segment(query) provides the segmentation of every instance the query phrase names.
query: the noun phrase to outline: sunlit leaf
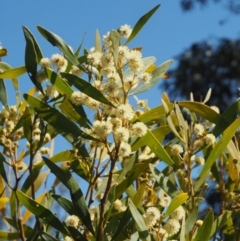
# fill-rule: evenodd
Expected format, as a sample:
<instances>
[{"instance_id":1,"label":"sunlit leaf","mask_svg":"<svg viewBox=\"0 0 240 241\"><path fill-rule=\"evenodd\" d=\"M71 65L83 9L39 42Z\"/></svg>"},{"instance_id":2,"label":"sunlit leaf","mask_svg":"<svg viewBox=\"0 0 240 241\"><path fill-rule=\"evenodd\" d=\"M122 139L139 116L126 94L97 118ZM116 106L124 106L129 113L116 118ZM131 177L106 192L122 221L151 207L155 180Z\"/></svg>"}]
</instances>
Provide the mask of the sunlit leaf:
<instances>
[{"instance_id":1,"label":"sunlit leaf","mask_svg":"<svg viewBox=\"0 0 240 241\"><path fill-rule=\"evenodd\" d=\"M5 71L1 73L0 74L0 78L5 79L13 79L18 77L25 73L26 73L26 68L25 66L21 66L21 67L12 68ZM15 89L18 89L18 86L16 86ZM1 70L1 66L0 68Z\"/></svg>"},{"instance_id":2,"label":"sunlit leaf","mask_svg":"<svg viewBox=\"0 0 240 241\"><path fill-rule=\"evenodd\" d=\"M45 71L48 78L52 84L56 89L57 91L63 95L67 95L69 99L73 91L66 81L64 80L52 70L49 68L45 68Z\"/></svg>"},{"instance_id":3,"label":"sunlit leaf","mask_svg":"<svg viewBox=\"0 0 240 241\"><path fill-rule=\"evenodd\" d=\"M212 91L212 89L210 88L207 93L204 100L203 101L204 104L210 99Z\"/></svg>"},{"instance_id":4,"label":"sunlit leaf","mask_svg":"<svg viewBox=\"0 0 240 241\"><path fill-rule=\"evenodd\" d=\"M9 232L2 230L0 230L0 240L18 240L20 237L18 232Z\"/></svg>"},{"instance_id":5,"label":"sunlit leaf","mask_svg":"<svg viewBox=\"0 0 240 241\"><path fill-rule=\"evenodd\" d=\"M35 201L27 196L22 192L19 190L16 191L16 192L19 199L22 204L31 212L38 217L45 221L45 222L53 227L62 233L66 235L69 235L69 233L65 226L61 223L61 222L51 211Z\"/></svg>"},{"instance_id":6,"label":"sunlit leaf","mask_svg":"<svg viewBox=\"0 0 240 241\"><path fill-rule=\"evenodd\" d=\"M125 44L125 45L129 43L139 32L142 28L147 22L155 12L160 6L160 4L158 5L152 9L140 18L133 28L131 35L129 36Z\"/></svg>"},{"instance_id":7,"label":"sunlit leaf","mask_svg":"<svg viewBox=\"0 0 240 241\"><path fill-rule=\"evenodd\" d=\"M111 40L112 41L113 55L115 66L118 66L118 55L120 40L120 36L118 32L114 30L113 29L110 33L109 37Z\"/></svg>"},{"instance_id":8,"label":"sunlit leaf","mask_svg":"<svg viewBox=\"0 0 240 241\"><path fill-rule=\"evenodd\" d=\"M95 51L98 52L102 53L102 51L101 38L99 32L96 28L95 37Z\"/></svg>"},{"instance_id":9,"label":"sunlit leaf","mask_svg":"<svg viewBox=\"0 0 240 241\"><path fill-rule=\"evenodd\" d=\"M138 227L138 232L140 237L145 240L147 241L151 241L150 234L149 236L148 230L142 216L137 209L131 200L132 199L128 199L128 203L129 209L132 215L132 216L136 223Z\"/></svg>"},{"instance_id":10,"label":"sunlit leaf","mask_svg":"<svg viewBox=\"0 0 240 241\"><path fill-rule=\"evenodd\" d=\"M76 214L76 211L72 202L73 201L69 201L71 200L65 198L65 197L59 195L55 195L55 194L51 196L58 202L58 204L62 206L67 213L68 211L68 214L72 215Z\"/></svg>"},{"instance_id":11,"label":"sunlit leaf","mask_svg":"<svg viewBox=\"0 0 240 241\"><path fill-rule=\"evenodd\" d=\"M171 215L172 212L177 208L187 201L187 200L189 197L187 193L180 193L178 196L174 197L174 198L171 202L166 211L165 214L166 217L170 215Z\"/></svg>"}]
</instances>

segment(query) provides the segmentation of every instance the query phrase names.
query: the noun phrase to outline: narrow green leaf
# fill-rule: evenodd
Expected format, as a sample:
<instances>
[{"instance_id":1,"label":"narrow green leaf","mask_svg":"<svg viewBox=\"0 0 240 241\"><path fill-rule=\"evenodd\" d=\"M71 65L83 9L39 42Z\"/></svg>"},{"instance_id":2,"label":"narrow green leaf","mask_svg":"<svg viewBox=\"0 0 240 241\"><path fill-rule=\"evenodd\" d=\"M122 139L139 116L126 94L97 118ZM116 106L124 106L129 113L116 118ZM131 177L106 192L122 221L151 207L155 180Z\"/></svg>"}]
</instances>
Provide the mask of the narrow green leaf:
<instances>
[{"instance_id":1,"label":"narrow green leaf","mask_svg":"<svg viewBox=\"0 0 240 241\"><path fill-rule=\"evenodd\" d=\"M44 232L41 233L41 238L46 241L57 241L59 240L50 235Z\"/></svg>"},{"instance_id":2,"label":"narrow green leaf","mask_svg":"<svg viewBox=\"0 0 240 241\"><path fill-rule=\"evenodd\" d=\"M0 101L2 102L3 106L8 107L8 102L7 93L4 81L2 80L4 79L0 79Z\"/></svg>"},{"instance_id":3,"label":"narrow green leaf","mask_svg":"<svg viewBox=\"0 0 240 241\"><path fill-rule=\"evenodd\" d=\"M90 232L94 234L94 232L91 221L90 217L83 193L75 180L69 171L64 171L50 160L45 157L43 157L44 162L45 162L50 169L61 182L69 189L73 204L75 208L78 215L82 221L84 225L88 228Z\"/></svg>"},{"instance_id":4,"label":"narrow green leaf","mask_svg":"<svg viewBox=\"0 0 240 241\"><path fill-rule=\"evenodd\" d=\"M114 30L113 29L110 33L110 36L109 36L112 42L113 51L113 55L115 66L118 66L118 55L120 40L120 36L118 32Z\"/></svg>"},{"instance_id":5,"label":"narrow green leaf","mask_svg":"<svg viewBox=\"0 0 240 241\"><path fill-rule=\"evenodd\" d=\"M204 104L199 102L187 101L179 101L176 103L180 106L184 107L197 114L201 116L202 118L207 120L211 122L216 124L221 118L221 121L224 121L224 119L222 119L220 115L211 108L208 106Z\"/></svg>"},{"instance_id":6,"label":"narrow green leaf","mask_svg":"<svg viewBox=\"0 0 240 241\"><path fill-rule=\"evenodd\" d=\"M68 229L71 234L71 237L72 235L74 241L88 241L88 239L86 239L84 235L80 233L77 229L71 226L69 226Z\"/></svg>"},{"instance_id":7,"label":"narrow green leaf","mask_svg":"<svg viewBox=\"0 0 240 241\"><path fill-rule=\"evenodd\" d=\"M136 224L138 227L138 231L140 238L145 240L147 241L151 241L151 238L148 232L148 230L141 214L140 214L135 206L131 200L132 199L128 199L128 203L129 209L131 213L134 220L135 220Z\"/></svg>"},{"instance_id":8,"label":"narrow green leaf","mask_svg":"<svg viewBox=\"0 0 240 241\"><path fill-rule=\"evenodd\" d=\"M158 128L152 130L152 133L159 142L161 143L165 137L165 136L171 132L171 129L170 129L168 125L164 126L156 127ZM148 143L144 142L144 139L142 138L138 138L132 145L131 147L132 151L136 151L141 147L145 145L148 145Z\"/></svg>"},{"instance_id":9,"label":"narrow green leaf","mask_svg":"<svg viewBox=\"0 0 240 241\"><path fill-rule=\"evenodd\" d=\"M98 30L96 28L95 37L95 51L102 53L102 51L101 38Z\"/></svg>"},{"instance_id":10,"label":"narrow green leaf","mask_svg":"<svg viewBox=\"0 0 240 241\"><path fill-rule=\"evenodd\" d=\"M184 203L188 198L189 197L187 193L181 193L173 199L167 209L165 213L165 217L166 217L172 214L173 211Z\"/></svg>"},{"instance_id":11,"label":"narrow green leaf","mask_svg":"<svg viewBox=\"0 0 240 241\"><path fill-rule=\"evenodd\" d=\"M19 190L16 191L16 192L19 199L22 204L31 212L38 217L42 219L48 224L50 225L57 230L66 235L69 235L69 233L65 226L61 223L61 222L51 211L35 201L29 197Z\"/></svg>"},{"instance_id":12,"label":"narrow green leaf","mask_svg":"<svg viewBox=\"0 0 240 241\"><path fill-rule=\"evenodd\" d=\"M210 238L225 224L230 217L231 217L232 213L231 211L226 211L226 212L218 217L217 217L212 226L210 237Z\"/></svg>"},{"instance_id":13,"label":"narrow green leaf","mask_svg":"<svg viewBox=\"0 0 240 241\"><path fill-rule=\"evenodd\" d=\"M161 118L165 118L166 114L163 106L162 105L157 107L156 107L146 112L137 118L140 120L140 121L145 123L150 122L157 120L159 120ZM172 110L174 106L171 102L170 104L168 104L169 111L173 111Z\"/></svg>"},{"instance_id":14,"label":"narrow green leaf","mask_svg":"<svg viewBox=\"0 0 240 241\"><path fill-rule=\"evenodd\" d=\"M8 184L8 180L4 165L4 162L6 162L5 158L1 152L0 153L0 175L4 180L6 184Z\"/></svg>"},{"instance_id":15,"label":"narrow green leaf","mask_svg":"<svg viewBox=\"0 0 240 241\"><path fill-rule=\"evenodd\" d=\"M122 181L122 182L117 185L116 190L116 195L115 200L119 198L127 189L128 187L132 185L133 181L136 180L147 167L150 161L151 160L135 164L128 174L127 178Z\"/></svg>"},{"instance_id":16,"label":"narrow green leaf","mask_svg":"<svg viewBox=\"0 0 240 241\"><path fill-rule=\"evenodd\" d=\"M206 240L206 241L210 239L210 236L211 232L214 219L213 213L211 212L209 212L206 216L203 222L203 224L198 230L196 235L194 239L194 241L201 241Z\"/></svg>"},{"instance_id":17,"label":"narrow green leaf","mask_svg":"<svg viewBox=\"0 0 240 241\"><path fill-rule=\"evenodd\" d=\"M17 90L18 90L19 86L18 85L18 80L15 75L16 74L15 69L14 69L8 64L4 62L1 62L0 60L0 79L4 79L7 78L11 79L11 80L13 84L14 89ZM9 74L9 72L15 72L14 73L14 74L12 73L12 78ZM21 68L20 66L19 68ZM16 69L18 69L17 67Z\"/></svg>"},{"instance_id":18,"label":"narrow green leaf","mask_svg":"<svg viewBox=\"0 0 240 241\"><path fill-rule=\"evenodd\" d=\"M23 25L23 30L26 42L25 55L25 63L26 69L31 80L38 90L40 90L43 95L44 95L44 93L41 85L37 80L37 68L39 60L41 56L41 52L39 52L40 50L37 46L36 42L33 36L29 30L25 27Z\"/></svg>"},{"instance_id":19,"label":"narrow green leaf","mask_svg":"<svg viewBox=\"0 0 240 241\"><path fill-rule=\"evenodd\" d=\"M98 90L89 83L83 79L82 79L77 76L67 73L61 73L61 75L69 81L69 83L73 85L82 92L94 99L100 102L111 106L114 107L114 105L106 99L106 97Z\"/></svg>"},{"instance_id":20,"label":"narrow green leaf","mask_svg":"<svg viewBox=\"0 0 240 241\"><path fill-rule=\"evenodd\" d=\"M173 160L171 158L165 150L164 148L156 138L150 130L148 130L146 134L142 137L141 137L143 142L146 143L153 153L162 161L166 163L171 166L174 164Z\"/></svg>"},{"instance_id":21,"label":"narrow green leaf","mask_svg":"<svg viewBox=\"0 0 240 241\"><path fill-rule=\"evenodd\" d=\"M173 62L173 60L172 59L165 62L156 68L152 73L152 77L149 83L141 85L129 93L129 95L135 95L140 93L145 92L151 89L156 85L166 72L169 68Z\"/></svg>"},{"instance_id":22,"label":"narrow green leaf","mask_svg":"<svg viewBox=\"0 0 240 241\"><path fill-rule=\"evenodd\" d=\"M155 12L160 6L160 4L158 5L152 9L140 18L133 28L131 35L130 35L125 44L125 45L129 43L139 32L142 28L147 22Z\"/></svg>"},{"instance_id":23,"label":"narrow green leaf","mask_svg":"<svg viewBox=\"0 0 240 241\"><path fill-rule=\"evenodd\" d=\"M74 65L77 66L79 65L79 63L77 59L74 54L64 40L60 37L52 32L49 31L40 26L37 26L38 29L42 36L47 40L54 46L57 46L63 53L66 59Z\"/></svg>"},{"instance_id":24,"label":"narrow green leaf","mask_svg":"<svg viewBox=\"0 0 240 241\"><path fill-rule=\"evenodd\" d=\"M52 107L38 99L30 95L24 94L24 98L33 109L38 113L39 117L43 119L48 123L58 130L64 132L62 133L70 134L74 137L77 138L80 136L86 139L93 139L92 137L86 134L80 129L78 127L75 123L70 120L56 109Z\"/></svg>"},{"instance_id":25,"label":"narrow green leaf","mask_svg":"<svg viewBox=\"0 0 240 241\"><path fill-rule=\"evenodd\" d=\"M20 237L18 231L17 233L9 232L2 230L0 230L0 240L5 240L3 241L8 240L18 240Z\"/></svg>"},{"instance_id":26,"label":"narrow green leaf","mask_svg":"<svg viewBox=\"0 0 240 241\"><path fill-rule=\"evenodd\" d=\"M240 115L240 98L239 98L231 104L224 112L222 115L222 118L218 120L215 127L213 131L213 134L216 136L220 135L227 127L235 121L238 115L239 113ZM224 119L224 123L223 121Z\"/></svg>"},{"instance_id":27,"label":"narrow green leaf","mask_svg":"<svg viewBox=\"0 0 240 241\"><path fill-rule=\"evenodd\" d=\"M207 159L205 164L200 174L200 177L205 175L210 169L214 162L215 162L222 152L226 147L233 136L237 130L240 125L240 119L236 119L222 134L222 136L214 147Z\"/></svg>"},{"instance_id":28,"label":"narrow green leaf","mask_svg":"<svg viewBox=\"0 0 240 241\"><path fill-rule=\"evenodd\" d=\"M156 181L159 185L169 196L173 198L179 195L179 191L175 185L171 182L167 176L166 176L155 167L154 165L150 164L149 163L149 167Z\"/></svg>"},{"instance_id":29,"label":"narrow green leaf","mask_svg":"<svg viewBox=\"0 0 240 241\"><path fill-rule=\"evenodd\" d=\"M75 215L76 213L76 211L72 203L69 199L67 199L64 197L59 195L53 194L52 197L57 201L59 205L63 207L66 212L71 215Z\"/></svg>"},{"instance_id":30,"label":"narrow green leaf","mask_svg":"<svg viewBox=\"0 0 240 241\"><path fill-rule=\"evenodd\" d=\"M31 135L32 135L30 127L31 127L32 123L32 119L29 107L27 105L22 116L20 120L23 125L24 136L29 142L32 137Z\"/></svg>"},{"instance_id":31,"label":"narrow green leaf","mask_svg":"<svg viewBox=\"0 0 240 241\"><path fill-rule=\"evenodd\" d=\"M167 118L167 121L169 126L176 137L184 143L185 143L184 139L181 137L177 130L175 126L172 118L171 113L168 108L168 106L162 98L163 107L164 107Z\"/></svg>"},{"instance_id":32,"label":"narrow green leaf","mask_svg":"<svg viewBox=\"0 0 240 241\"><path fill-rule=\"evenodd\" d=\"M210 99L212 91L212 89L210 88L207 93L205 99L203 101L204 104Z\"/></svg>"},{"instance_id":33,"label":"narrow green leaf","mask_svg":"<svg viewBox=\"0 0 240 241\"><path fill-rule=\"evenodd\" d=\"M64 80L52 70L48 68L45 68L45 71L48 78L52 84L57 90L57 91L63 95L67 95L69 99L70 97L73 92L73 91L66 81Z\"/></svg>"},{"instance_id":34,"label":"narrow green leaf","mask_svg":"<svg viewBox=\"0 0 240 241\"><path fill-rule=\"evenodd\" d=\"M185 230L185 234L188 234L192 229L195 224L196 221L198 217L198 206L195 206L191 213L189 213L189 214L186 221Z\"/></svg>"},{"instance_id":35,"label":"narrow green leaf","mask_svg":"<svg viewBox=\"0 0 240 241\"><path fill-rule=\"evenodd\" d=\"M184 213L181 225L180 240L181 241L185 241L185 230L186 226L185 221L185 215L187 214Z\"/></svg>"}]
</instances>

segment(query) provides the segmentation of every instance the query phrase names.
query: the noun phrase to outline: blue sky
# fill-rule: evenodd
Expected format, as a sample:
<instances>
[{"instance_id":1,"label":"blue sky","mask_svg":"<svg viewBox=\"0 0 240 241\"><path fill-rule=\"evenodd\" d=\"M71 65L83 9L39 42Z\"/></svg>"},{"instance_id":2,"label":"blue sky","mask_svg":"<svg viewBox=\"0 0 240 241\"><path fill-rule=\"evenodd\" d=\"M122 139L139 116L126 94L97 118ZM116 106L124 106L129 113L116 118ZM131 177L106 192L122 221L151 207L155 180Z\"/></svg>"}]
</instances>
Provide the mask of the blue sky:
<instances>
[{"instance_id":1,"label":"blue sky","mask_svg":"<svg viewBox=\"0 0 240 241\"><path fill-rule=\"evenodd\" d=\"M99 1L93 0L85 1L73 0L65 1L61 0L57 1L30 1L32 0L18 1L9 0L1 2L0 41L8 50L8 56L1 60L15 67L24 65L24 54L25 42L22 30L22 25L27 26L36 38L45 56L50 58L53 53L59 52L57 48L48 43L38 32L36 26L40 25L62 37L65 41L75 49L78 47L85 33L86 34L83 46L90 49L94 43L95 30L98 29L101 35L112 29L116 29L120 26L127 23L133 26L139 18L155 6L160 3L161 7L158 10L144 27L138 36L130 43L130 47L143 46L143 57L154 56L157 58L156 64L159 65L163 62L174 57L185 49L189 47L191 43L207 39L213 42L218 37L224 37L235 38L240 37L239 20L239 16L231 16L225 24L221 26L218 24L219 20L224 19L230 14L223 9L222 5L209 4L209 6L203 9L199 8L189 13L183 13L178 0L155 0L147 1L127 0L117 1L109 0ZM160 103L161 91L156 85L155 88L146 94L141 94L139 98L148 98L150 107L156 106ZM32 87L32 83L26 74L19 79L22 93ZM10 105L14 104L13 99L9 97ZM11 91L11 85L8 85L9 90Z\"/></svg>"},{"instance_id":2,"label":"blue sky","mask_svg":"<svg viewBox=\"0 0 240 241\"><path fill-rule=\"evenodd\" d=\"M126 23L133 26L141 16L158 4L160 3L161 7L153 16L137 37L130 43L130 47L143 46L143 56L156 56L158 65L167 60L172 58L191 45L191 43L207 39L214 42L215 37L228 37L233 38L240 37L239 21L239 17L234 16L230 17L228 22L222 26L218 25L218 21L228 16L228 12L223 10L223 6L211 4L203 10L199 8L189 13L183 13L180 7L179 1L174 0L130 1L124 0L116 2L111 0L97 1L79 1L75 0L65 1L61 0L57 1L17 1L9 0L1 2L1 12L0 35L0 41L4 47L8 48L8 56L2 60L8 63L14 67L24 65L24 54L25 42L22 30L22 25L27 26L37 39L45 56L49 57L53 54L59 51L43 39L36 28L37 24L59 35L70 45L76 49L81 41L85 32L86 34L84 45L85 49L93 46L94 40L95 29L98 29L101 35L112 29L116 29L121 25ZM20 80L20 85L24 86L28 86L30 82L26 74ZM154 106L159 103L159 99L150 98L150 106ZM155 96L160 96L160 90L156 86L153 92ZM147 94L143 98L154 96Z\"/></svg>"}]
</instances>

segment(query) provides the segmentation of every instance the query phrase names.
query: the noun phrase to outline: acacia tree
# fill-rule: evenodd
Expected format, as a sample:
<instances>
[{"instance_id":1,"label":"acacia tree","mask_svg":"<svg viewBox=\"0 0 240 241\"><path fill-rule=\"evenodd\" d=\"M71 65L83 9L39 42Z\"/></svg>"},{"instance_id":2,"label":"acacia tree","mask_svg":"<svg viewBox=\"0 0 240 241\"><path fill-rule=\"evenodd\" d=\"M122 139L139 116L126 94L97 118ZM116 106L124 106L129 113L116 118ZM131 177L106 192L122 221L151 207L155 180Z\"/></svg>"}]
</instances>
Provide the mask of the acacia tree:
<instances>
[{"instance_id":1,"label":"acacia tree","mask_svg":"<svg viewBox=\"0 0 240 241\"><path fill-rule=\"evenodd\" d=\"M60 49L61 54L54 54L50 59L44 56L35 38L27 27L22 27L26 41L25 58L25 66L14 68L3 62L0 63L1 100L3 107L1 117L0 191L0 208L4 223L0 235L0 240L67 240L95 241L154 240L190 240L236 240L240 235L236 219L239 215L239 179L240 161L236 131L240 123L237 117L239 110L239 99L235 100L221 116L217 107L209 107L203 102L185 101L171 102L166 94L162 94L162 104L150 110L146 101L137 99L137 94L150 89L164 76L173 60L166 61L160 66L154 66L155 57L142 57L141 48L130 49L126 46L137 34L159 7L158 5L143 16L132 29L126 24L103 35L103 45L98 31L96 31L95 45L91 50L82 49L82 45L75 51L70 48L61 37L40 26L37 27L42 36L49 42ZM218 186L222 201L220 211L216 215L210 208L205 214L200 214L199 204L204 200L204 193L212 182ZM49 155L49 142L52 143L57 135L64 137L72 146L71 150L63 150L53 155ZM22 98L18 91L18 82L17 77L26 72L34 85ZM8 106L5 79L11 79L17 93L16 106ZM50 170L56 177L51 189L40 189L46 182ZM69 191L68 197L56 193L56 187L61 182ZM55 204L69 215L63 221L59 214L52 211ZM27 149L22 149L18 143L27 140ZM78 184L82 179L86 184L86 191ZM166 143L166 135L173 133L173 138ZM90 111L95 112L92 120L86 115ZM183 112L188 113L190 121L184 119ZM2 57L7 49L1 48ZM205 102L211 97L208 92ZM137 103L133 103L132 95Z\"/></svg>"}]
</instances>

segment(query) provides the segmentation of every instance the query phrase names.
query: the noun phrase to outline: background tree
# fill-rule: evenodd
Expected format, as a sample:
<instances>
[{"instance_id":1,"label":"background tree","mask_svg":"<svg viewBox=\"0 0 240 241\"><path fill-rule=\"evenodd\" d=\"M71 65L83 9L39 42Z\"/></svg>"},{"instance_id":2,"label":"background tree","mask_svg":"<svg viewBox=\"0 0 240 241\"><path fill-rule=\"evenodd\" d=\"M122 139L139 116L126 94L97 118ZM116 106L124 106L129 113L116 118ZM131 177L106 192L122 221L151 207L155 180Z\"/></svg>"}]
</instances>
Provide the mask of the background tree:
<instances>
[{"instance_id":1,"label":"background tree","mask_svg":"<svg viewBox=\"0 0 240 241\"><path fill-rule=\"evenodd\" d=\"M194 43L187 49L173 59L178 60L176 68L171 70L169 73L172 79L171 81L166 81L160 86L166 89L171 97L180 96L189 99L189 93L192 92L196 100L201 101L202 97L206 94L209 88L213 89L209 104L219 106L222 112L234 99L238 98L238 91L240 76L240 72L238 67L240 63L240 39L234 39L223 38L215 41L216 44L210 44L207 40L202 42ZM227 1L221 0L216 1L204 0L181 0L181 6L184 11L190 11L197 5L205 6L211 2L219 3L222 2L227 10L234 14L240 14L240 0Z\"/></svg>"}]
</instances>

